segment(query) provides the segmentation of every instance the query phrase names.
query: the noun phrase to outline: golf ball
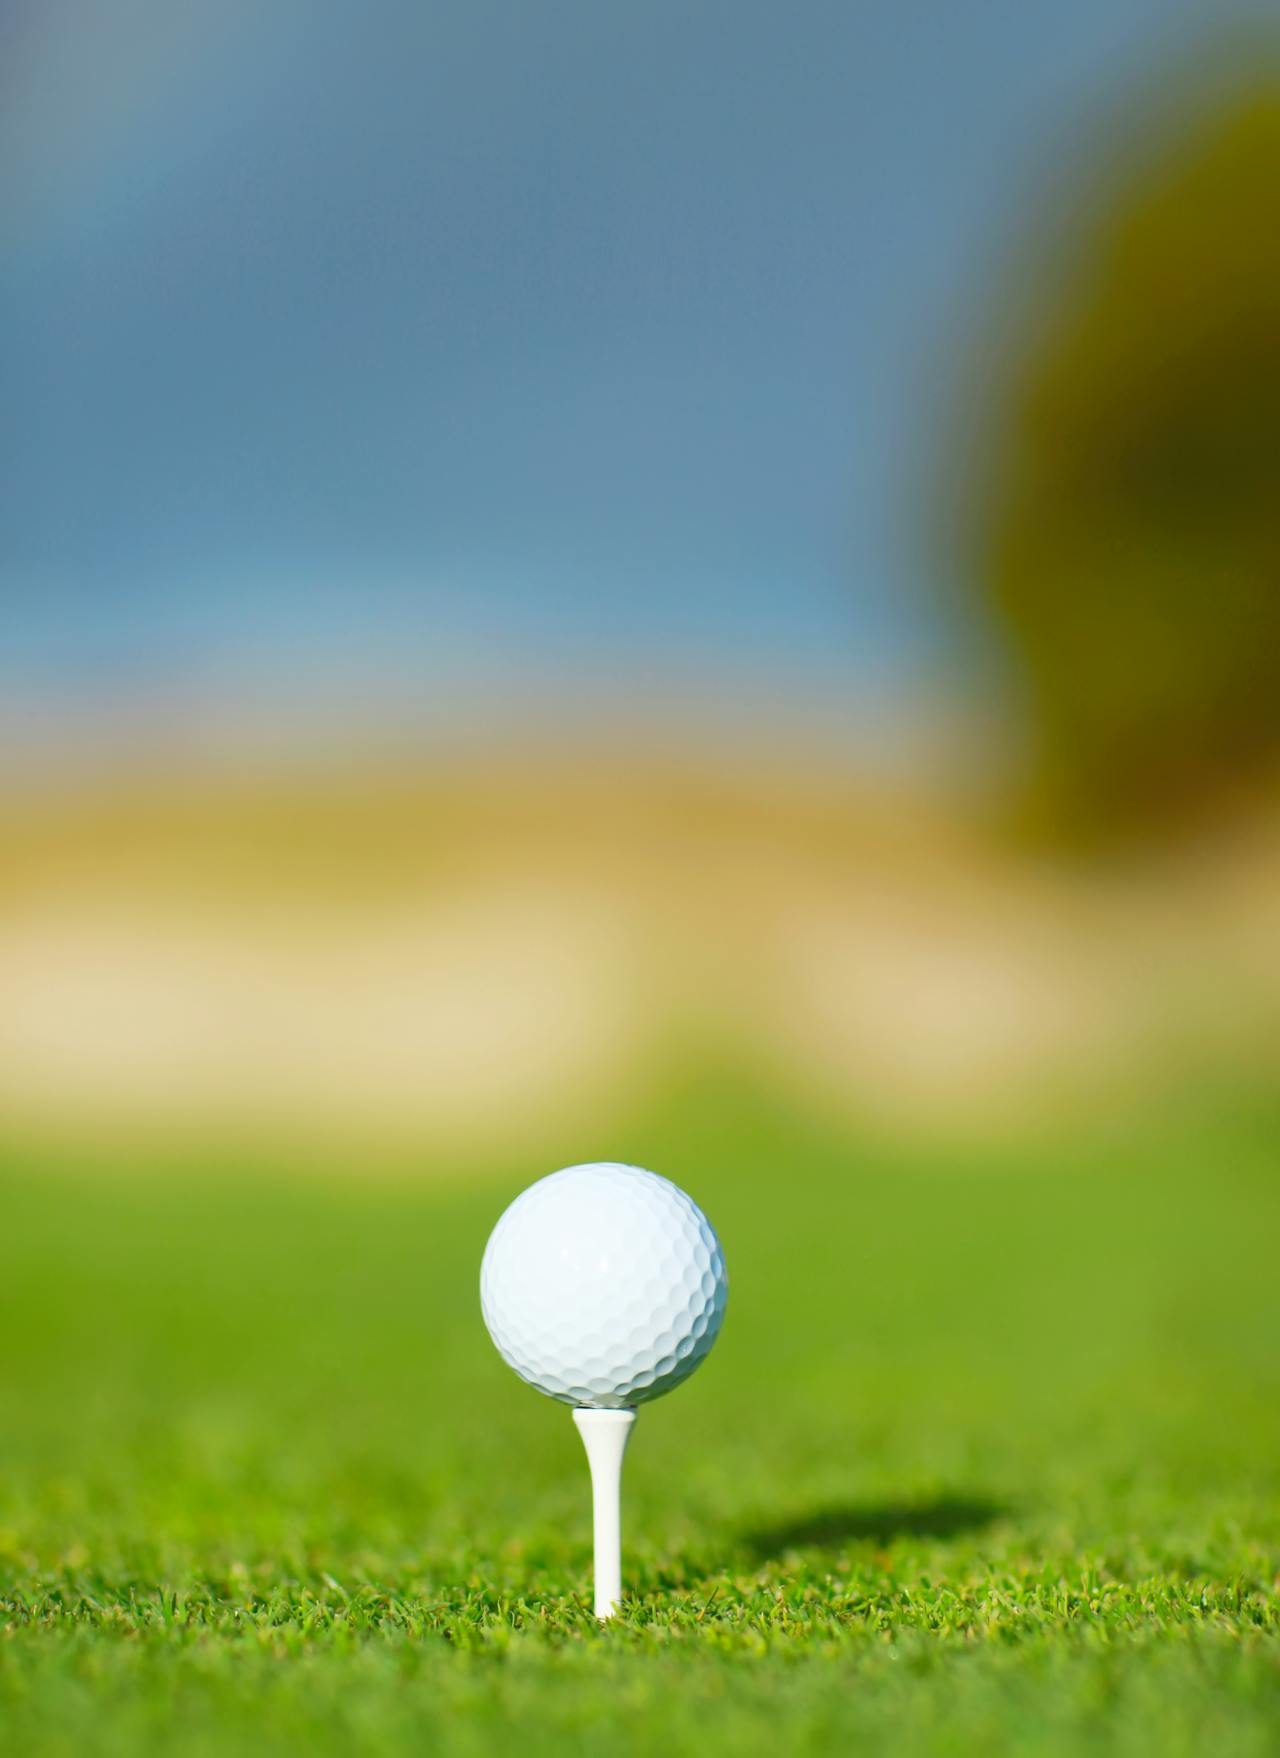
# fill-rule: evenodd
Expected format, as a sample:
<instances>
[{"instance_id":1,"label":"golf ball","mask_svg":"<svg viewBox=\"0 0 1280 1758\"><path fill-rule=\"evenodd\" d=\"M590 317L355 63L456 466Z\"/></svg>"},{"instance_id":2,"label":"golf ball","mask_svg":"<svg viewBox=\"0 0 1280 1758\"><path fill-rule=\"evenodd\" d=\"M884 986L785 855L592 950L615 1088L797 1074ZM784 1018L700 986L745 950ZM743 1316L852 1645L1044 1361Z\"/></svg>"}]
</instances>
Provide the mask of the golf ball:
<instances>
[{"instance_id":1,"label":"golf ball","mask_svg":"<svg viewBox=\"0 0 1280 1758\"><path fill-rule=\"evenodd\" d=\"M708 1355L723 1322L727 1292L726 1266L716 1233L696 1203L668 1179L638 1167L617 1163L591 1163L554 1172L530 1186L503 1213L489 1238L481 1269L481 1300L485 1322L498 1351L517 1374L544 1393L570 1405L624 1409L660 1396L685 1380Z\"/></svg>"}]
</instances>

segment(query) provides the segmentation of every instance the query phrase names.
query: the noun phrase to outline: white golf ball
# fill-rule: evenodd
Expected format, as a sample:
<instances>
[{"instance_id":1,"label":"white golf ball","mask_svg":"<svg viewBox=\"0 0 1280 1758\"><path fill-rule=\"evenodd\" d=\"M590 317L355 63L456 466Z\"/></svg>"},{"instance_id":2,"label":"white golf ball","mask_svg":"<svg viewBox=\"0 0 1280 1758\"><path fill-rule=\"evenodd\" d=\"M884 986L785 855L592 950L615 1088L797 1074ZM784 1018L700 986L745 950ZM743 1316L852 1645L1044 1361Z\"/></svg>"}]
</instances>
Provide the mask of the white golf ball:
<instances>
[{"instance_id":1,"label":"white golf ball","mask_svg":"<svg viewBox=\"0 0 1280 1758\"><path fill-rule=\"evenodd\" d=\"M721 1328L728 1292L723 1253L713 1228L696 1203L669 1180L642 1168L616 1163L592 1163L560 1170L531 1185L503 1213L489 1238L481 1269L481 1300L485 1322L498 1351L518 1375L547 1395L574 1406L627 1408L662 1395L686 1379L707 1356Z\"/></svg>"}]
</instances>

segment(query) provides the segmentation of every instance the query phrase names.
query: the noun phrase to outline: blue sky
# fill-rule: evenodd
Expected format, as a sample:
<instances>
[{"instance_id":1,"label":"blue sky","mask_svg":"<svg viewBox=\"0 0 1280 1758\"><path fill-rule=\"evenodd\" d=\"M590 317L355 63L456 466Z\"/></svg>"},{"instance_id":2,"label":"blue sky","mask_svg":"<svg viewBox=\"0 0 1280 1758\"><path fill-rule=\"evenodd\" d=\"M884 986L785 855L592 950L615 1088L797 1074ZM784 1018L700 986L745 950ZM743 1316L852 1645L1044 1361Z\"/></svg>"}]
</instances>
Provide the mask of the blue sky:
<instances>
[{"instance_id":1,"label":"blue sky","mask_svg":"<svg viewBox=\"0 0 1280 1758\"><path fill-rule=\"evenodd\" d=\"M928 687L948 649L932 618L919 494L924 461L1009 248L1034 230L1038 192L1203 39L1210 9L1176 0L796 4L453 0L452 4L16 0L0 25L4 480L0 525L0 687L53 705L273 696L286 716L316 692L398 712L429 699L482 721L503 688L563 698L590 677L589 701L713 696L890 704Z\"/></svg>"}]
</instances>

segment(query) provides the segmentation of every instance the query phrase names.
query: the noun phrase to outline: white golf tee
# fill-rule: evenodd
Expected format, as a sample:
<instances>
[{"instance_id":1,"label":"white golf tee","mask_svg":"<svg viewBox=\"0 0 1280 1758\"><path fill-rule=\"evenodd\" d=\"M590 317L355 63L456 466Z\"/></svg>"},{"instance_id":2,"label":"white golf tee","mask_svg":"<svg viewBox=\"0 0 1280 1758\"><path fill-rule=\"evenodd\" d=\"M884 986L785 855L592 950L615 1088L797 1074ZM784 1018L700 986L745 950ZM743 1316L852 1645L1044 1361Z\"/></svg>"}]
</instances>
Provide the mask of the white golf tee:
<instances>
[{"instance_id":1,"label":"white golf tee","mask_svg":"<svg viewBox=\"0 0 1280 1758\"><path fill-rule=\"evenodd\" d=\"M621 1598L621 1550L620 1489L623 1458L637 1414L635 1409L604 1409L574 1408L573 1418L584 1443L590 1468L593 1496L594 1570L594 1613L603 1621L613 1616Z\"/></svg>"}]
</instances>

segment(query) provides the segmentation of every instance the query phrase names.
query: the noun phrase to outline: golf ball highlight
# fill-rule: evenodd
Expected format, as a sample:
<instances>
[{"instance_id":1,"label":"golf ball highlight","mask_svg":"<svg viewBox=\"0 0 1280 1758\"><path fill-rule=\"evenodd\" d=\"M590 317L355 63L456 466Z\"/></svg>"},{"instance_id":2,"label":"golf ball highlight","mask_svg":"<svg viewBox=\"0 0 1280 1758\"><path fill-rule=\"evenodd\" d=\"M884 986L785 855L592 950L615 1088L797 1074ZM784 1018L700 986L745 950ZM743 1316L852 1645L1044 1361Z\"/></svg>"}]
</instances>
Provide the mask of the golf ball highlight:
<instances>
[{"instance_id":1,"label":"golf ball highlight","mask_svg":"<svg viewBox=\"0 0 1280 1758\"><path fill-rule=\"evenodd\" d=\"M521 1378L552 1398L571 1405L602 1409L626 1409L665 1394L687 1378L708 1355L723 1322L727 1295L726 1265L717 1235L699 1206L670 1180L638 1167L605 1161L570 1167L546 1176L525 1190L502 1214L488 1241L481 1269L481 1300L485 1323L500 1354Z\"/></svg>"}]
</instances>

